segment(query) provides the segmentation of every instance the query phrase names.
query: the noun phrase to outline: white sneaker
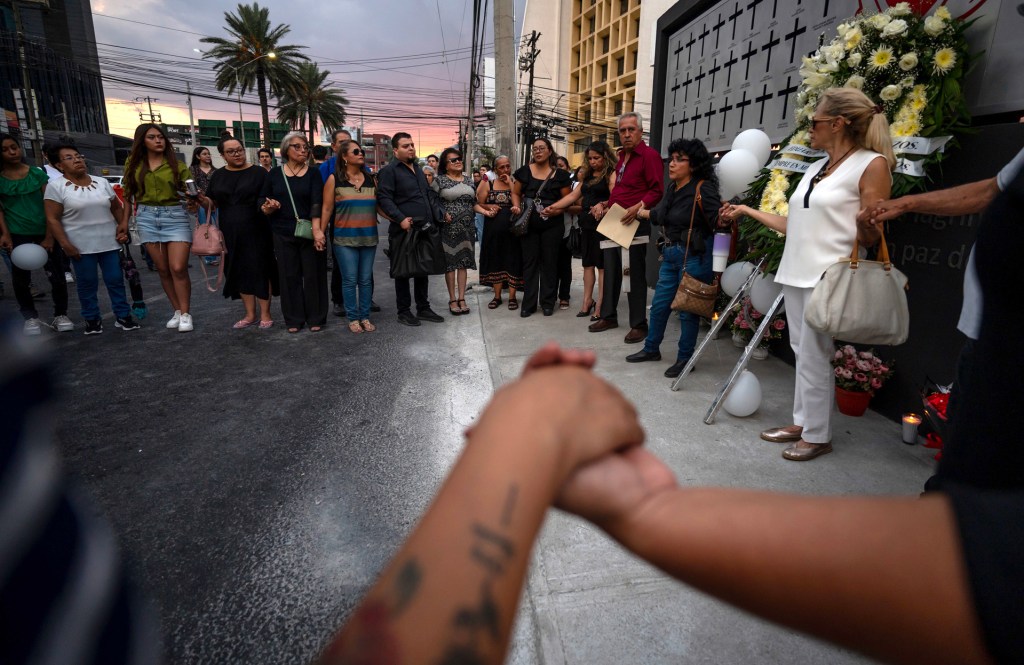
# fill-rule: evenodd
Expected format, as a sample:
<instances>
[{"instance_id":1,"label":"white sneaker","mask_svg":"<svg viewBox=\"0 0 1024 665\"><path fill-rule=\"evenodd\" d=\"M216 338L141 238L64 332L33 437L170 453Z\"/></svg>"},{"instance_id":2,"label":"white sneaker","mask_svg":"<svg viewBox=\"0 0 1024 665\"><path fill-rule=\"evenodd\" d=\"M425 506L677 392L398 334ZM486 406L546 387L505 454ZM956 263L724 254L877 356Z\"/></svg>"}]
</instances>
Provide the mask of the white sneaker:
<instances>
[{"instance_id":1,"label":"white sneaker","mask_svg":"<svg viewBox=\"0 0 1024 665\"><path fill-rule=\"evenodd\" d=\"M41 321L37 318L33 318L25 321L23 331L25 335L34 336L41 334Z\"/></svg>"},{"instance_id":2,"label":"white sneaker","mask_svg":"<svg viewBox=\"0 0 1024 665\"><path fill-rule=\"evenodd\" d=\"M171 329L175 329L179 328L180 323L182 315L180 310L175 310L174 314L170 320L166 324L166 328Z\"/></svg>"},{"instance_id":3,"label":"white sneaker","mask_svg":"<svg viewBox=\"0 0 1024 665\"><path fill-rule=\"evenodd\" d=\"M188 332L193 330L193 323L192 316L187 313L182 313L180 316L180 321L178 327L178 332Z\"/></svg>"},{"instance_id":4,"label":"white sneaker","mask_svg":"<svg viewBox=\"0 0 1024 665\"><path fill-rule=\"evenodd\" d=\"M65 272L65 277L66 283L74 283L74 277L72 272L68 271Z\"/></svg>"},{"instance_id":5,"label":"white sneaker","mask_svg":"<svg viewBox=\"0 0 1024 665\"><path fill-rule=\"evenodd\" d=\"M65 315L59 315L54 318L49 326L59 332L68 332L74 330L74 323Z\"/></svg>"}]
</instances>

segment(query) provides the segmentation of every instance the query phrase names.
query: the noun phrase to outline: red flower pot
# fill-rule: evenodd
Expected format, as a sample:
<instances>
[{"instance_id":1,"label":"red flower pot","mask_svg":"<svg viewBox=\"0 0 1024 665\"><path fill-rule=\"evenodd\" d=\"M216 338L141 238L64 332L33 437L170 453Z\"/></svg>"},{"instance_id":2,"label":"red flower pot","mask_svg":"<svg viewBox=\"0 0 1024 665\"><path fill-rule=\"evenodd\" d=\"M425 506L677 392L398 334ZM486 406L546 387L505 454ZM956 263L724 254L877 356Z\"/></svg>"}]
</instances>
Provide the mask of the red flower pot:
<instances>
[{"instance_id":1,"label":"red flower pot","mask_svg":"<svg viewBox=\"0 0 1024 665\"><path fill-rule=\"evenodd\" d=\"M836 403L840 412L846 415L858 417L863 416L867 409L872 397L870 393L865 392L851 391L838 387L835 388Z\"/></svg>"}]
</instances>

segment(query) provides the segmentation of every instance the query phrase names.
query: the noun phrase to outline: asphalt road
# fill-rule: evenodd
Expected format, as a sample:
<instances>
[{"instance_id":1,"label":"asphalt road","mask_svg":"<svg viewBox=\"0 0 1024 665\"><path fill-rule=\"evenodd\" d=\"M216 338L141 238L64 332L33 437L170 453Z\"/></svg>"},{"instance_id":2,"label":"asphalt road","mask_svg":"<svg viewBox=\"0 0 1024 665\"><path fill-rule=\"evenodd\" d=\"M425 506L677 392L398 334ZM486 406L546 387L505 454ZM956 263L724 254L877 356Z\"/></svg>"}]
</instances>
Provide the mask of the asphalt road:
<instances>
[{"instance_id":1,"label":"asphalt road","mask_svg":"<svg viewBox=\"0 0 1024 665\"><path fill-rule=\"evenodd\" d=\"M377 333L354 335L334 316L321 333L288 334L280 321L270 331L230 329L242 313L241 305L205 291L196 259L192 260L194 332L185 334L163 328L171 313L154 273L142 272L150 313L141 330L127 333L114 328L103 286L99 300L106 317L104 335L85 337L72 284L70 315L77 327L73 333L43 333L58 363L62 396L56 429L67 470L80 479L114 526L136 579L159 613L167 663L308 663L324 646L422 513L462 445L462 432L488 398L492 387L477 313L415 328L400 326L395 319L394 290L382 255L378 252L376 299L384 308ZM446 300L442 277L431 278L432 302L440 313ZM16 309L9 282L0 313L11 315ZM53 316L49 298L38 303L43 319ZM40 272L34 283L50 288Z\"/></svg>"}]
</instances>

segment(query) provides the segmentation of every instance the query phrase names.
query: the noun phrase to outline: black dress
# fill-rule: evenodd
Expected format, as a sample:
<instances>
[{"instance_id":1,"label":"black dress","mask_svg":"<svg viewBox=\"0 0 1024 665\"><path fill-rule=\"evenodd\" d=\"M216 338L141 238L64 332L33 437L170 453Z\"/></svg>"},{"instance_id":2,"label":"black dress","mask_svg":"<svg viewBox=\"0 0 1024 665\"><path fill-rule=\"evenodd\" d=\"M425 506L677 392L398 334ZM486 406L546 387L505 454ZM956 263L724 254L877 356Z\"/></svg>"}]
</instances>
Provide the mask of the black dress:
<instances>
[{"instance_id":1,"label":"black dress","mask_svg":"<svg viewBox=\"0 0 1024 665\"><path fill-rule=\"evenodd\" d=\"M601 270L604 266L603 253L600 247L600 242L606 239L603 235L597 232L599 221L591 215L590 209L598 203L608 201L610 194L607 179L602 178L597 183L591 184L587 178L581 185L582 189L581 200L582 211L578 214L578 224L581 230L582 258L582 267L595 267Z\"/></svg>"},{"instance_id":2,"label":"black dress","mask_svg":"<svg viewBox=\"0 0 1024 665\"><path fill-rule=\"evenodd\" d=\"M535 208L531 216L527 233L520 238L523 262L524 290L523 303L520 312L521 316L529 316L539 307L544 310L553 310L556 304L558 284L558 258L563 244L564 226L562 214L543 219ZM565 171L555 168L548 184L543 186L544 180L534 177L529 165L523 165L513 176L521 185L524 198L536 198L537 193L543 188L536 207L541 208L551 205L563 197L562 189L570 186L569 174Z\"/></svg>"},{"instance_id":3,"label":"black dress","mask_svg":"<svg viewBox=\"0 0 1024 665\"><path fill-rule=\"evenodd\" d=\"M517 290L523 287L521 248L518 239L510 233L511 217L510 209L512 204L511 190L496 190L489 183L486 201L487 205L495 205L499 207L498 213L493 217L484 217L484 228L481 243L480 270L480 283L485 286L506 285Z\"/></svg>"},{"instance_id":4,"label":"black dress","mask_svg":"<svg viewBox=\"0 0 1024 665\"><path fill-rule=\"evenodd\" d=\"M278 294L278 272L274 254L270 224L266 216L261 213L257 203L268 173L263 168L255 165L240 171L220 169L211 174L205 194L217 204L219 222L226 244L224 297L239 299L242 294L253 295L260 299L265 299Z\"/></svg>"}]
</instances>

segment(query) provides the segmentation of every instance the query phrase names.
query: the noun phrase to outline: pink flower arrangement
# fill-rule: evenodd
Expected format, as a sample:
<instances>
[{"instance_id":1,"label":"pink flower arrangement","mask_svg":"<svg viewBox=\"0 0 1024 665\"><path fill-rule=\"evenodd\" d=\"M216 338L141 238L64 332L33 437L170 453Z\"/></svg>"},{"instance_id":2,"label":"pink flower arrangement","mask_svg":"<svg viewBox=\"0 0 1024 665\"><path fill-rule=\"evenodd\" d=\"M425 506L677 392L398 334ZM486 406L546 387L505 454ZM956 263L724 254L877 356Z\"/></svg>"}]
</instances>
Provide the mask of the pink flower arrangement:
<instances>
[{"instance_id":1,"label":"pink flower arrangement","mask_svg":"<svg viewBox=\"0 0 1024 665\"><path fill-rule=\"evenodd\" d=\"M742 338L748 342L762 322L764 315L752 307L749 297L744 297L740 302L733 306L731 313L733 317L730 326L732 333ZM786 322L783 314L777 314L765 330L761 345L765 346L771 339L781 339L782 333L786 326Z\"/></svg>"},{"instance_id":2,"label":"pink flower arrangement","mask_svg":"<svg viewBox=\"0 0 1024 665\"><path fill-rule=\"evenodd\" d=\"M858 351L851 345L838 346L831 362L836 379L836 385L846 390L857 392L865 392L874 395L894 373L889 364L874 355L873 349L866 351Z\"/></svg>"}]
</instances>

